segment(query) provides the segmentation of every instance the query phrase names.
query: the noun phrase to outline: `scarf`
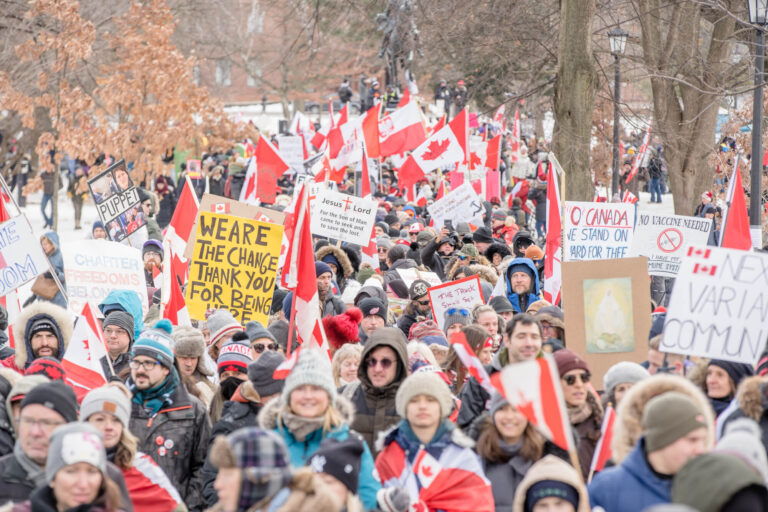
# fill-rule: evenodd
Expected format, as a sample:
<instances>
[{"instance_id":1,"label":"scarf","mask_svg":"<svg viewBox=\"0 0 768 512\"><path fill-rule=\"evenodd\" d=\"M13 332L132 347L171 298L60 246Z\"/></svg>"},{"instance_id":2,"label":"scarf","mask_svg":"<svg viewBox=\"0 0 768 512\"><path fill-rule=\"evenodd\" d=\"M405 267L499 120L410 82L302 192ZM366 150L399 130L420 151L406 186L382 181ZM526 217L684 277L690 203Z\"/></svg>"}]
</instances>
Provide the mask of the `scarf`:
<instances>
[{"instance_id":1,"label":"scarf","mask_svg":"<svg viewBox=\"0 0 768 512\"><path fill-rule=\"evenodd\" d=\"M283 410L281 414L282 422L293 436L300 442L304 442L309 435L315 431L322 428L325 420L324 416L309 418L301 417L296 415L289 410Z\"/></svg>"},{"instance_id":2,"label":"scarf","mask_svg":"<svg viewBox=\"0 0 768 512\"><path fill-rule=\"evenodd\" d=\"M589 418L593 411L588 401L584 401L586 402L580 406L567 406L567 411L570 423L573 425L579 424Z\"/></svg>"},{"instance_id":3,"label":"scarf","mask_svg":"<svg viewBox=\"0 0 768 512\"><path fill-rule=\"evenodd\" d=\"M17 440L14 445L13 453L20 466L23 468L26 473L29 480L33 482L36 488L47 484L44 468L40 466L26 455L21 447L21 443Z\"/></svg>"},{"instance_id":4,"label":"scarf","mask_svg":"<svg viewBox=\"0 0 768 512\"><path fill-rule=\"evenodd\" d=\"M127 379L126 383L129 389L133 394L133 402L143 407L154 418L162 408L174 404L171 396L178 386L179 378L176 368L172 368L168 376L156 387L144 390L139 390L131 378Z\"/></svg>"}]
</instances>

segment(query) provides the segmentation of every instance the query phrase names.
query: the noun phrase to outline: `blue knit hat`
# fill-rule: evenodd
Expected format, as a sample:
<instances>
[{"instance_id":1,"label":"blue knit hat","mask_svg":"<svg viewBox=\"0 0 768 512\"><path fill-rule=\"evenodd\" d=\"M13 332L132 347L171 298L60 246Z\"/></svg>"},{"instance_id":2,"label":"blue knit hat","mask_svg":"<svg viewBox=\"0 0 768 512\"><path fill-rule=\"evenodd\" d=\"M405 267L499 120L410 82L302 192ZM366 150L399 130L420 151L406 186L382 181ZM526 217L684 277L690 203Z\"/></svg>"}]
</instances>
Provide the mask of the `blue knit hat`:
<instances>
[{"instance_id":1,"label":"blue knit hat","mask_svg":"<svg viewBox=\"0 0 768 512\"><path fill-rule=\"evenodd\" d=\"M332 270L328 264L322 261L315 261L316 276L318 277L323 274L325 273L329 273L333 274Z\"/></svg>"},{"instance_id":2,"label":"blue knit hat","mask_svg":"<svg viewBox=\"0 0 768 512\"><path fill-rule=\"evenodd\" d=\"M155 323L153 327L142 332L138 340L134 342L131 352L132 358L138 355L144 355L153 358L169 369L173 367L174 357L172 346L173 341L170 335L172 331L172 324L167 319L163 319Z\"/></svg>"}]
</instances>

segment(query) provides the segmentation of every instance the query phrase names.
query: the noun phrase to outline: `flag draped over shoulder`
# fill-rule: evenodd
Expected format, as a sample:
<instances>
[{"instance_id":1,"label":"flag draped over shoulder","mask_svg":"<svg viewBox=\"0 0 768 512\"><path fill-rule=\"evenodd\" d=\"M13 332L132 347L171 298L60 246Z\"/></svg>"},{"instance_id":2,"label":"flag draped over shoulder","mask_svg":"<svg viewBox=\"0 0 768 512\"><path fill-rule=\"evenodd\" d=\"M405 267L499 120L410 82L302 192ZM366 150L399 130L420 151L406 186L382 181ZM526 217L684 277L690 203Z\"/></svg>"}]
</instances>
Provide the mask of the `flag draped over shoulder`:
<instances>
[{"instance_id":1,"label":"flag draped over shoulder","mask_svg":"<svg viewBox=\"0 0 768 512\"><path fill-rule=\"evenodd\" d=\"M96 321L96 316L90 303L86 302L76 323L62 360L62 365L66 373L67 383L74 389L79 402L91 390L106 384L107 379L102 366L102 358L109 358L100 324Z\"/></svg>"}]
</instances>

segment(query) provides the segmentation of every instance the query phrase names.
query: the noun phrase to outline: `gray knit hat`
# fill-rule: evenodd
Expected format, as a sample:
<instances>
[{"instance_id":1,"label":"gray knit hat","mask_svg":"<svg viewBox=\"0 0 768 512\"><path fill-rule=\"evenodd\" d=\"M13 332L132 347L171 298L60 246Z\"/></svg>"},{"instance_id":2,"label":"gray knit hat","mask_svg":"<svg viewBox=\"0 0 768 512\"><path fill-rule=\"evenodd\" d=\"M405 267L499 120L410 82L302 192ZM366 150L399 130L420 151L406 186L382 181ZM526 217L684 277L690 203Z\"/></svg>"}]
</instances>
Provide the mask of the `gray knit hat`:
<instances>
[{"instance_id":1,"label":"gray knit hat","mask_svg":"<svg viewBox=\"0 0 768 512\"><path fill-rule=\"evenodd\" d=\"M430 230L421 230L417 236L417 241L422 248L431 241L435 239L436 237L435 233Z\"/></svg>"},{"instance_id":2,"label":"gray knit hat","mask_svg":"<svg viewBox=\"0 0 768 512\"><path fill-rule=\"evenodd\" d=\"M445 382L436 372L418 372L407 377L400 386L396 394L396 411L399 416L406 419L406 408L408 403L415 397L423 394L433 397L439 402L441 410L441 418L444 419L450 414L453 404L450 390Z\"/></svg>"},{"instance_id":3,"label":"gray knit hat","mask_svg":"<svg viewBox=\"0 0 768 512\"><path fill-rule=\"evenodd\" d=\"M676 391L669 391L654 397L648 401L643 411L642 420L642 427L648 453L659 450L673 443L698 428L707 428L706 419L703 412L697 406L691 397Z\"/></svg>"},{"instance_id":4,"label":"gray knit hat","mask_svg":"<svg viewBox=\"0 0 768 512\"><path fill-rule=\"evenodd\" d=\"M603 380L604 386L604 391L609 395L617 385L624 383L630 383L635 384L651 376L649 372L638 363L626 361L622 361L610 367L604 376Z\"/></svg>"},{"instance_id":5,"label":"gray knit hat","mask_svg":"<svg viewBox=\"0 0 768 512\"><path fill-rule=\"evenodd\" d=\"M51 436L45 468L46 481L50 484L59 470L66 466L82 462L87 463L99 469L102 474L106 474L107 460L101 434L96 428L87 423L73 422L58 427Z\"/></svg>"},{"instance_id":6,"label":"gray knit hat","mask_svg":"<svg viewBox=\"0 0 768 512\"><path fill-rule=\"evenodd\" d=\"M245 328L249 341L252 343L258 339L267 338L276 343L278 342L271 332L266 329L260 322L256 321L250 321L246 324Z\"/></svg>"},{"instance_id":7,"label":"gray knit hat","mask_svg":"<svg viewBox=\"0 0 768 512\"><path fill-rule=\"evenodd\" d=\"M248 378L252 383L254 388L259 394L262 397L273 395L282 392L286 380L282 379L277 380L273 378L273 373L278 366L285 361L285 357L281 353L272 350L268 350L261 354L259 358L249 364L247 370Z\"/></svg>"},{"instance_id":8,"label":"gray knit hat","mask_svg":"<svg viewBox=\"0 0 768 512\"><path fill-rule=\"evenodd\" d=\"M493 391L490 399L488 402L488 409L492 421L496 412L503 407L509 404L506 398L497 391Z\"/></svg>"},{"instance_id":9,"label":"gray knit hat","mask_svg":"<svg viewBox=\"0 0 768 512\"><path fill-rule=\"evenodd\" d=\"M457 323L466 326L471 324L471 318L469 310L461 308L449 308L445 313L443 327L443 331L447 333L448 328ZM466 315L461 313L466 312Z\"/></svg>"},{"instance_id":10,"label":"gray knit hat","mask_svg":"<svg viewBox=\"0 0 768 512\"><path fill-rule=\"evenodd\" d=\"M131 343L134 341L134 320L132 315L124 311L114 310L107 314L103 322L103 328L112 325L121 328L127 332Z\"/></svg>"},{"instance_id":11,"label":"gray knit hat","mask_svg":"<svg viewBox=\"0 0 768 512\"><path fill-rule=\"evenodd\" d=\"M207 318L206 323L210 333L210 336L208 346L215 344L220 338L228 333L239 330L243 331L243 327L240 324L228 310L224 309L219 309L215 311Z\"/></svg>"},{"instance_id":12,"label":"gray knit hat","mask_svg":"<svg viewBox=\"0 0 768 512\"><path fill-rule=\"evenodd\" d=\"M120 420L124 428L128 428L130 419L131 409L131 404L129 398L119 388L112 386L103 386L94 389L87 393L83 399L80 408L80 421L87 421L90 416L99 412L106 412L112 414Z\"/></svg>"},{"instance_id":13,"label":"gray knit hat","mask_svg":"<svg viewBox=\"0 0 768 512\"><path fill-rule=\"evenodd\" d=\"M323 388L328 394L332 404L335 404L337 392L333 379L331 364L326 353L320 349L312 348L303 348L300 352L297 362L286 379L282 394L282 399L285 404L289 403L289 398L292 391L298 387L305 385L313 385Z\"/></svg>"}]
</instances>

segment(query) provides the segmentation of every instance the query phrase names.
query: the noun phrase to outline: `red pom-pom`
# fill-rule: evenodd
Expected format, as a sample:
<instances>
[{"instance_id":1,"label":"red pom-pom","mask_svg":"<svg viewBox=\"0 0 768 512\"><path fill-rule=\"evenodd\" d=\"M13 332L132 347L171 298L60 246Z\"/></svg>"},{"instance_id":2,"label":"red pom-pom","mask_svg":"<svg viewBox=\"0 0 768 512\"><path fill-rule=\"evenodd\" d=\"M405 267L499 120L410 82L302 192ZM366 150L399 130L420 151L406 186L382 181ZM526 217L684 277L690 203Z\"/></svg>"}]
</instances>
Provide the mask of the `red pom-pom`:
<instances>
[{"instance_id":1,"label":"red pom-pom","mask_svg":"<svg viewBox=\"0 0 768 512\"><path fill-rule=\"evenodd\" d=\"M342 314L323 318L323 325L330 347L335 350L347 343L359 341L359 324L362 319L362 311L356 307L352 307Z\"/></svg>"}]
</instances>

